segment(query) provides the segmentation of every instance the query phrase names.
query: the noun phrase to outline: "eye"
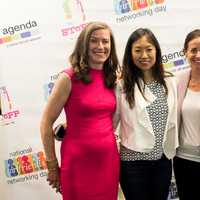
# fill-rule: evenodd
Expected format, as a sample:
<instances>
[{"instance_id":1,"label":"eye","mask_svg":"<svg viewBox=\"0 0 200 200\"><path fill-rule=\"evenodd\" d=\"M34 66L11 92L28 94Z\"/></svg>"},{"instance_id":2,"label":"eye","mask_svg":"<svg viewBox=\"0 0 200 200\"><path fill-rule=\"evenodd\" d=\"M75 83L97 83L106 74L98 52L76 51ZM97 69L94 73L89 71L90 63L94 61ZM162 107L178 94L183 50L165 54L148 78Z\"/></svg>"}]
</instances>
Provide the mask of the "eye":
<instances>
[{"instance_id":1,"label":"eye","mask_svg":"<svg viewBox=\"0 0 200 200\"><path fill-rule=\"evenodd\" d=\"M154 49L150 48L149 48L148 47L147 52L150 52Z\"/></svg>"},{"instance_id":2,"label":"eye","mask_svg":"<svg viewBox=\"0 0 200 200\"><path fill-rule=\"evenodd\" d=\"M104 44L108 44L109 42L109 40L105 39L106 40L102 40L103 45Z\"/></svg>"},{"instance_id":3,"label":"eye","mask_svg":"<svg viewBox=\"0 0 200 200\"><path fill-rule=\"evenodd\" d=\"M136 53L140 53L142 51L139 49L134 49L135 54Z\"/></svg>"},{"instance_id":4,"label":"eye","mask_svg":"<svg viewBox=\"0 0 200 200\"><path fill-rule=\"evenodd\" d=\"M98 42L97 39L93 38L91 38L90 41L92 43L97 43Z\"/></svg>"},{"instance_id":5,"label":"eye","mask_svg":"<svg viewBox=\"0 0 200 200\"><path fill-rule=\"evenodd\" d=\"M193 54L196 54L198 51L198 49L196 48L194 48L189 51Z\"/></svg>"}]
</instances>

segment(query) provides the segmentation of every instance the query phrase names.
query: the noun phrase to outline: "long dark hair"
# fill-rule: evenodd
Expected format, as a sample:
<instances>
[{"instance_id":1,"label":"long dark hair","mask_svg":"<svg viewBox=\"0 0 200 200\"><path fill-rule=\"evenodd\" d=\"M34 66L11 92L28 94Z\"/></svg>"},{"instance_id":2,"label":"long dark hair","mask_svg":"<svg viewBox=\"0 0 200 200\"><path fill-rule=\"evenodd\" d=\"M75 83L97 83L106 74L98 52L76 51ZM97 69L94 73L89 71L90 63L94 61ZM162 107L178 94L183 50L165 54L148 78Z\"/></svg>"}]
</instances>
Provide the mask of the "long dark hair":
<instances>
[{"instance_id":1,"label":"long dark hair","mask_svg":"<svg viewBox=\"0 0 200 200\"><path fill-rule=\"evenodd\" d=\"M123 58L122 71L122 76L124 83L124 84L123 88L126 95L126 100L128 101L130 108L133 108L135 99L134 92L135 85L136 83L138 87L144 98L144 88L142 89L140 84L139 81L141 79L145 80L144 79L143 71L136 66L133 61L132 56L132 45L138 40L144 36L146 36L150 43L155 46L156 50L156 60L155 64L152 68L152 75L154 79L164 86L165 91L166 95L168 94L168 90L164 78L164 71L162 61L162 55L160 46L158 41L152 31L146 28L139 28L132 33L129 38L126 45L124 54ZM171 76L170 72L169 75Z\"/></svg>"},{"instance_id":2,"label":"long dark hair","mask_svg":"<svg viewBox=\"0 0 200 200\"><path fill-rule=\"evenodd\" d=\"M89 83L91 82L91 78L89 75L90 65L89 67L88 60L89 60L88 53L89 41L93 32L97 30L104 29L109 30L110 34L111 44L111 51L109 57L105 62L103 66L104 78L104 80L106 87L111 88L115 87L116 79L117 77L116 72L119 67L119 62L117 56L115 42L113 34L110 28L107 24L100 22L91 22L83 29L78 38L74 49L72 53L69 58L70 62L75 73L75 77L79 80L83 81L85 83Z\"/></svg>"}]
</instances>

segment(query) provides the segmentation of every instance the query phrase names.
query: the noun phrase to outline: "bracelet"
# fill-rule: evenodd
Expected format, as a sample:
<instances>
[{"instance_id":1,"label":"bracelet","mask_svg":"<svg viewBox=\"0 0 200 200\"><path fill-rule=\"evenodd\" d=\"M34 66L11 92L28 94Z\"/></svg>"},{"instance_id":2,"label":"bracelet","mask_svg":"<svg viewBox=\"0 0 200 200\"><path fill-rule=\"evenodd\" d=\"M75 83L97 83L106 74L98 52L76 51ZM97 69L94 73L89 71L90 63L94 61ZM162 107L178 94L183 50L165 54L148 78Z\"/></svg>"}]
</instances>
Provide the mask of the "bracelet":
<instances>
[{"instance_id":1,"label":"bracelet","mask_svg":"<svg viewBox=\"0 0 200 200\"><path fill-rule=\"evenodd\" d=\"M53 160L46 160L47 169L50 171L52 171L58 169L58 163L57 159Z\"/></svg>"},{"instance_id":2,"label":"bracelet","mask_svg":"<svg viewBox=\"0 0 200 200\"><path fill-rule=\"evenodd\" d=\"M57 167L49 169L48 170L49 172L53 171L57 171L58 169L58 165Z\"/></svg>"}]
</instances>

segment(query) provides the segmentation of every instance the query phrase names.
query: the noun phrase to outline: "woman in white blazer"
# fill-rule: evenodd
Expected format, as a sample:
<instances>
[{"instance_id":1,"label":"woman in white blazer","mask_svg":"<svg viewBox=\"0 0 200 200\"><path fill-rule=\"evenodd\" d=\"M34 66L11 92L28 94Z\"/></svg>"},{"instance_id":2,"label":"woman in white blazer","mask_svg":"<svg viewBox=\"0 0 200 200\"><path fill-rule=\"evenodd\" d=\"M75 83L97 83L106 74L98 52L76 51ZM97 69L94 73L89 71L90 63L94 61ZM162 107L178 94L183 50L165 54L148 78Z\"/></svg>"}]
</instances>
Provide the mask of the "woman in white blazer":
<instances>
[{"instance_id":1,"label":"woman in white blazer","mask_svg":"<svg viewBox=\"0 0 200 200\"><path fill-rule=\"evenodd\" d=\"M178 145L177 122L177 87L175 77L170 73L164 72L161 60L161 51L160 46L155 36L149 29L139 28L131 34L127 42L123 59L122 72L122 78L119 82L116 90L117 102L117 111L114 117L115 125L120 120L119 134L121 139L120 146L121 167L120 176L120 184L126 200L150 200L166 200L168 195L172 170L172 165L171 160L174 156Z\"/></svg>"},{"instance_id":2,"label":"woman in white blazer","mask_svg":"<svg viewBox=\"0 0 200 200\"><path fill-rule=\"evenodd\" d=\"M193 196L200 196L199 185L195 183L200 180L200 29L197 29L190 32L186 37L184 44L184 52L187 59L191 67L177 73L178 87L178 116L179 132L180 146L177 150L176 158L175 156L174 161L174 170L178 192L180 200L191 200Z\"/></svg>"}]
</instances>

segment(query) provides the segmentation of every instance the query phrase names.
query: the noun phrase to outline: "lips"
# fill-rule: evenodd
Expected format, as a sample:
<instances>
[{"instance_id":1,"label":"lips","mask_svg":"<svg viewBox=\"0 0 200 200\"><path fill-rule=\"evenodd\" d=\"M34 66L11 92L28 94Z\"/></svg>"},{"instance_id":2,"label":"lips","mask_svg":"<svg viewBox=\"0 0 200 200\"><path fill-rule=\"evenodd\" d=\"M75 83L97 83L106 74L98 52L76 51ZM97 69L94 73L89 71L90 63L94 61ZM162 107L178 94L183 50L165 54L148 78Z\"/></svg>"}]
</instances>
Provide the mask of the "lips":
<instances>
[{"instance_id":1,"label":"lips","mask_svg":"<svg viewBox=\"0 0 200 200\"><path fill-rule=\"evenodd\" d=\"M138 61L142 64L149 64L150 62L151 61L144 60L142 61Z\"/></svg>"},{"instance_id":2,"label":"lips","mask_svg":"<svg viewBox=\"0 0 200 200\"><path fill-rule=\"evenodd\" d=\"M200 60L193 60L193 63L200 64Z\"/></svg>"},{"instance_id":3,"label":"lips","mask_svg":"<svg viewBox=\"0 0 200 200\"><path fill-rule=\"evenodd\" d=\"M98 51L94 51L93 53L98 54L105 54L105 52L103 51L99 52L101 51L96 52Z\"/></svg>"},{"instance_id":4,"label":"lips","mask_svg":"<svg viewBox=\"0 0 200 200\"><path fill-rule=\"evenodd\" d=\"M96 54L101 55L106 53L103 52L96 52L93 54Z\"/></svg>"}]
</instances>

